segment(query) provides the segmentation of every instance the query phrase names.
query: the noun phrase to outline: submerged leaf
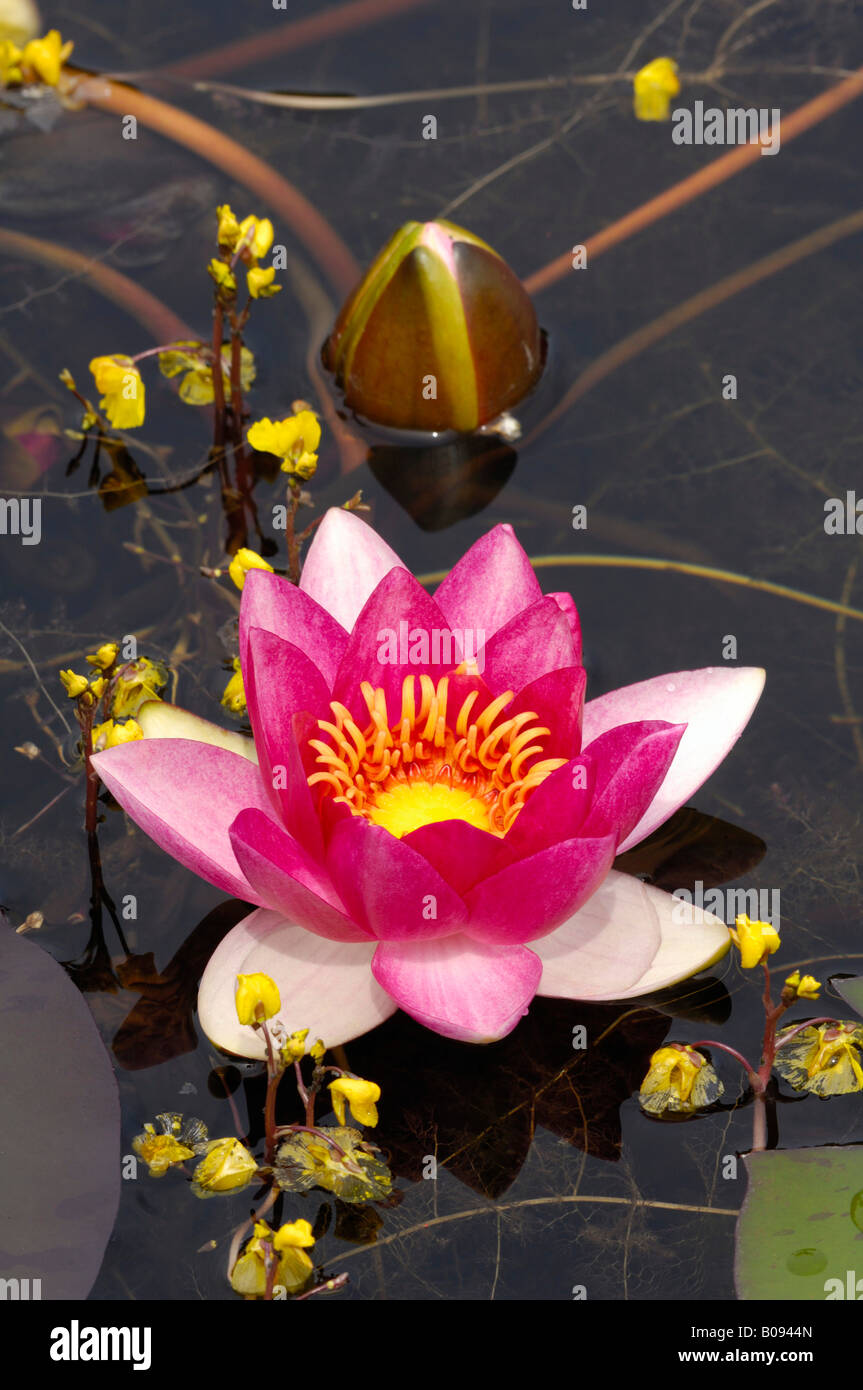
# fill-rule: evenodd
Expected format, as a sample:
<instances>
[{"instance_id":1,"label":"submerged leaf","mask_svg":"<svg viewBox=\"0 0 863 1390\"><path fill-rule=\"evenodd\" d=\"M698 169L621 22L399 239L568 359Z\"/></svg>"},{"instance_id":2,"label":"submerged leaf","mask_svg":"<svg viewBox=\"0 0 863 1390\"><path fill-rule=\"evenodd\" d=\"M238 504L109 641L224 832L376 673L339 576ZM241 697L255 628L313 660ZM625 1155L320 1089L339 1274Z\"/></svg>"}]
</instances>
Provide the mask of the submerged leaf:
<instances>
[{"instance_id":1,"label":"submerged leaf","mask_svg":"<svg viewBox=\"0 0 863 1390\"><path fill-rule=\"evenodd\" d=\"M0 1019L0 1049L6 1061L0 1104L0 1131L5 1136L0 1159L0 1182L3 1191L2 1274L5 1279L42 1280L39 1292L24 1284L19 1296L67 1301L86 1298L97 1276L117 1211L121 1181L119 1104L115 1077L87 1005L65 971L45 950L6 928L0 932L0 988L4 1004Z\"/></svg>"},{"instance_id":2,"label":"submerged leaf","mask_svg":"<svg viewBox=\"0 0 863 1390\"><path fill-rule=\"evenodd\" d=\"M319 1133L326 1138L305 1132L293 1133L279 1148L274 1166L277 1185L286 1191L307 1191L316 1187L332 1192L345 1202L360 1203L383 1199L389 1196L392 1188L392 1176L389 1169L379 1156L379 1150L364 1140L359 1130L348 1127L322 1127ZM343 1151L341 1156L327 1139L332 1141Z\"/></svg>"}]
</instances>

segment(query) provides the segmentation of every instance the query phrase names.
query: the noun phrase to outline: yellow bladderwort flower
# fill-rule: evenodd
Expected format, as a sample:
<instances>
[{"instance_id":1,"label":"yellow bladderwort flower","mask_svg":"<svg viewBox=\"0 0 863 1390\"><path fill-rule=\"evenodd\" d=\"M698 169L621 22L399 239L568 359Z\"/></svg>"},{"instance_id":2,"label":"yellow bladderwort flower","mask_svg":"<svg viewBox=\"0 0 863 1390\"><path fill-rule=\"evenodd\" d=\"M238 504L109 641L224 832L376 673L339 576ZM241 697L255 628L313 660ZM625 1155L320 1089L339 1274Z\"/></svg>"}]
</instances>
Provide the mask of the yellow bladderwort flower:
<instances>
[{"instance_id":1,"label":"yellow bladderwort flower","mask_svg":"<svg viewBox=\"0 0 863 1390\"><path fill-rule=\"evenodd\" d=\"M795 971L785 981L785 990L793 991L794 997L814 1000L818 998L823 984L810 975L801 976L799 971Z\"/></svg>"},{"instance_id":2,"label":"yellow bladderwort flower","mask_svg":"<svg viewBox=\"0 0 863 1390\"><path fill-rule=\"evenodd\" d=\"M234 674L230 678L222 695L221 704L231 712L235 714L242 714L246 711L247 705L241 668L239 658L234 658L233 663Z\"/></svg>"},{"instance_id":3,"label":"yellow bladderwort flower","mask_svg":"<svg viewBox=\"0 0 863 1390\"><path fill-rule=\"evenodd\" d=\"M262 557L251 549L243 547L238 550L232 558L228 568L229 576L239 590L243 590L247 573L254 568L273 572L273 567Z\"/></svg>"},{"instance_id":4,"label":"yellow bladderwort flower","mask_svg":"<svg viewBox=\"0 0 863 1390\"><path fill-rule=\"evenodd\" d=\"M21 69L22 50L18 48L16 44L9 39L0 40L0 86L20 85L23 81L23 75Z\"/></svg>"},{"instance_id":5,"label":"yellow bladderwort flower","mask_svg":"<svg viewBox=\"0 0 863 1390\"><path fill-rule=\"evenodd\" d=\"M177 344L175 348L159 354L159 369L165 377L172 378L181 372L185 373L179 387L180 399L191 405L203 405L213 403L214 396L212 365L203 354L201 344L190 342ZM254 357L250 349L242 346L240 374L242 389L247 390L255 380L256 368ZM230 394L231 346L226 344L222 350L222 376L225 395Z\"/></svg>"},{"instance_id":6,"label":"yellow bladderwort flower","mask_svg":"<svg viewBox=\"0 0 863 1390\"><path fill-rule=\"evenodd\" d=\"M135 719L128 719L121 724L110 719L92 729L93 751L99 751L143 738L143 730Z\"/></svg>"},{"instance_id":7,"label":"yellow bladderwort flower","mask_svg":"<svg viewBox=\"0 0 863 1390\"><path fill-rule=\"evenodd\" d=\"M309 1054L315 1063L318 1064L323 1060L326 1050L323 1040L318 1039L309 1050Z\"/></svg>"},{"instance_id":8,"label":"yellow bladderwort flower","mask_svg":"<svg viewBox=\"0 0 863 1390\"><path fill-rule=\"evenodd\" d=\"M649 1070L641 1085L638 1103L650 1114L661 1114L666 1111L692 1113L697 1109L710 1104L722 1093L723 1087L711 1065L701 1053L685 1045L669 1044L655 1051L651 1056Z\"/></svg>"},{"instance_id":9,"label":"yellow bladderwort flower","mask_svg":"<svg viewBox=\"0 0 863 1390\"><path fill-rule=\"evenodd\" d=\"M226 204L217 207L218 224L217 239L219 245L233 251L240 233L240 226L230 206Z\"/></svg>"},{"instance_id":10,"label":"yellow bladderwort flower","mask_svg":"<svg viewBox=\"0 0 863 1390\"><path fill-rule=\"evenodd\" d=\"M59 671L60 679L68 696L74 699L82 695L88 688L89 683L87 677L76 674L70 669Z\"/></svg>"},{"instance_id":11,"label":"yellow bladderwort flower","mask_svg":"<svg viewBox=\"0 0 863 1390\"><path fill-rule=\"evenodd\" d=\"M310 1029L293 1031L280 1048L280 1056L284 1065L289 1066L302 1059L305 1054L305 1042Z\"/></svg>"},{"instance_id":12,"label":"yellow bladderwort flower","mask_svg":"<svg viewBox=\"0 0 863 1390\"><path fill-rule=\"evenodd\" d=\"M162 667L144 657L140 657L134 662L129 664L117 679L111 704L111 713L116 719L136 715L142 704L150 700L160 699L158 692L167 683L167 675Z\"/></svg>"},{"instance_id":13,"label":"yellow bladderwort flower","mask_svg":"<svg viewBox=\"0 0 863 1390\"><path fill-rule=\"evenodd\" d=\"M97 388L102 394L100 407L114 426L119 429L136 428L143 423L145 415L145 389L143 380L137 367L129 357L116 354L92 358L89 368L95 379Z\"/></svg>"},{"instance_id":14,"label":"yellow bladderwort flower","mask_svg":"<svg viewBox=\"0 0 863 1390\"><path fill-rule=\"evenodd\" d=\"M741 966L746 970L759 965L766 955L774 953L780 946L780 938L775 928L768 922L750 920L747 914L741 914L735 918L735 928L729 928L732 939L739 949Z\"/></svg>"},{"instance_id":15,"label":"yellow bladderwort flower","mask_svg":"<svg viewBox=\"0 0 863 1390\"><path fill-rule=\"evenodd\" d=\"M235 1001L238 1018L241 1024L250 1026L274 1016L282 1008L278 988L274 980L266 974L259 972L246 975L238 974Z\"/></svg>"},{"instance_id":16,"label":"yellow bladderwort flower","mask_svg":"<svg viewBox=\"0 0 863 1390\"><path fill-rule=\"evenodd\" d=\"M268 268L253 267L247 271L247 285L249 293L252 298L266 298L271 297L281 291L282 286L274 284L275 270L272 266Z\"/></svg>"},{"instance_id":17,"label":"yellow bladderwort flower","mask_svg":"<svg viewBox=\"0 0 863 1390\"><path fill-rule=\"evenodd\" d=\"M151 1177L163 1177L170 1167L195 1156L194 1150L181 1142L171 1134L158 1134L152 1124L145 1124L144 1133L135 1137L132 1142L133 1151L147 1164Z\"/></svg>"},{"instance_id":18,"label":"yellow bladderwort flower","mask_svg":"<svg viewBox=\"0 0 863 1390\"><path fill-rule=\"evenodd\" d=\"M863 1091L863 1025L839 1021L804 1028L786 1044L777 1048L774 1064L775 1070L797 1090L809 1091L822 1097ZM780 1042L789 1029L779 1033Z\"/></svg>"},{"instance_id":19,"label":"yellow bladderwort flower","mask_svg":"<svg viewBox=\"0 0 863 1390\"><path fill-rule=\"evenodd\" d=\"M254 1226L254 1234L231 1271L230 1279L233 1290L247 1298L262 1297L267 1289L267 1261L277 1260L273 1281L274 1287L282 1287L288 1292L297 1291L304 1286L313 1270L313 1264L304 1249L314 1245L310 1224L303 1219L282 1226L278 1232L274 1232L265 1221L257 1221Z\"/></svg>"},{"instance_id":20,"label":"yellow bladderwort flower","mask_svg":"<svg viewBox=\"0 0 863 1390\"><path fill-rule=\"evenodd\" d=\"M345 1125L345 1105L348 1104L356 1120L363 1125L374 1126L378 1124L378 1112L375 1103L380 1100L381 1090L377 1084L360 1078L342 1076L329 1084L333 1108L338 1119L339 1125Z\"/></svg>"},{"instance_id":21,"label":"yellow bladderwort flower","mask_svg":"<svg viewBox=\"0 0 863 1390\"><path fill-rule=\"evenodd\" d=\"M64 44L58 30L52 29L42 39L31 39L25 46L22 57L22 66L31 68L41 82L50 87L58 84L62 66L67 60L75 45L70 40Z\"/></svg>"},{"instance_id":22,"label":"yellow bladderwort flower","mask_svg":"<svg viewBox=\"0 0 863 1390\"><path fill-rule=\"evenodd\" d=\"M247 432L248 442L256 451L273 454L281 459L281 467L283 471L305 479L311 477L317 465L317 449L321 436L321 428L315 413L310 410L302 410L296 414L276 422L266 418L253 424Z\"/></svg>"},{"instance_id":23,"label":"yellow bladderwort flower","mask_svg":"<svg viewBox=\"0 0 863 1390\"><path fill-rule=\"evenodd\" d=\"M193 1189L198 1195L236 1191L248 1185L257 1170L257 1161L239 1140L231 1137L213 1141L208 1148L206 1156L193 1172Z\"/></svg>"},{"instance_id":24,"label":"yellow bladderwort flower","mask_svg":"<svg viewBox=\"0 0 863 1390\"><path fill-rule=\"evenodd\" d=\"M634 97L634 113L637 119L644 121L664 121L669 119L671 98L679 94L681 88L678 76L678 66L673 60L666 58L658 58L641 68L636 74L633 81Z\"/></svg>"},{"instance_id":25,"label":"yellow bladderwort flower","mask_svg":"<svg viewBox=\"0 0 863 1390\"><path fill-rule=\"evenodd\" d=\"M237 289L236 277L227 262L217 258L212 258L208 264L207 271L219 289L224 291L228 294L235 294Z\"/></svg>"},{"instance_id":26,"label":"yellow bladderwort flower","mask_svg":"<svg viewBox=\"0 0 863 1390\"><path fill-rule=\"evenodd\" d=\"M87 654L85 660L91 665L103 671L107 671L115 662L120 646L115 642L104 643L94 654Z\"/></svg>"},{"instance_id":27,"label":"yellow bladderwort flower","mask_svg":"<svg viewBox=\"0 0 863 1390\"><path fill-rule=\"evenodd\" d=\"M256 261L268 252L273 243L274 231L272 223L268 218L260 219L251 214L240 223L237 245L243 244L241 259Z\"/></svg>"},{"instance_id":28,"label":"yellow bladderwort flower","mask_svg":"<svg viewBox=\"0 0 863 1390\"><path fill-rule=\"evenodd\" d=\"M89 691L96 700L100 700L107 686L107 679L103 674L89 681Z\"/></svg>"}]
</instances>

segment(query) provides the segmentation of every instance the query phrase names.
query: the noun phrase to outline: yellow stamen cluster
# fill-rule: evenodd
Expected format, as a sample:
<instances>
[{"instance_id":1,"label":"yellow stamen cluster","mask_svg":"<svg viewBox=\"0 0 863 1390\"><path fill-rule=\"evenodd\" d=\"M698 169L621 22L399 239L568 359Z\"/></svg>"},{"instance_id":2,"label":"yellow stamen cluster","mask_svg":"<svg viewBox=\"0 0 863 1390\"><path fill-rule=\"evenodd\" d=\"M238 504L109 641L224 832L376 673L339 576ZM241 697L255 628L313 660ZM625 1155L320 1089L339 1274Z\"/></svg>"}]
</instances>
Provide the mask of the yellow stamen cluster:
<instances>
[{"instance_id":1,"label":"yellow stamen cluster","mask_svg":"<svg viewBox=\"0 0 863 1390\"><path fill-rule=\"evenodd\" d=\"M361 686L370 721L361 731L347 707L332 701L334 721L318 720L318 728L328 737L309 740L322 770L309 776L309 786L317 785L355 813L383 826L399 838L426 823L460 818L501 837L507 833L534 788L567 760L562 758L537 759L551 730L539 724L536 714L526 711L505 719L503 712L513 699L511 690L495 698L475 719L471 716L481 693L475 689L466 696L453 719L448 712L449 677L443 677L436 683L426 674L419 676L420 700L417 708L414 676L403 681L401 718L390 728L384 691L364 681Z\"/></svg>"}]
</instances>

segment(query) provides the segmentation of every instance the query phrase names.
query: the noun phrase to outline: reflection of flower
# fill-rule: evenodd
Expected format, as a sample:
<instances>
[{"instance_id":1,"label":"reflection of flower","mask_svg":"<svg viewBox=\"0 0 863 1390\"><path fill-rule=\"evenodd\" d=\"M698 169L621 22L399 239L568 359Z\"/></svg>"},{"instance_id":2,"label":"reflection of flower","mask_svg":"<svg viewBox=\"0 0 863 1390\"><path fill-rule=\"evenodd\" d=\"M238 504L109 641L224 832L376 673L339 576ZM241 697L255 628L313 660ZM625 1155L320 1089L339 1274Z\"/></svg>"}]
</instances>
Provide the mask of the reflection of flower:
<instances>
[{"instance_id":1,"label":"reflection of flower","mask_svg":"<svg viewBox=\"0 0 863 1390\"><path fill-rule=\"evenodd\" d=\"M114 426L119 429L128 429L140 426L145 419L145 386L139 370L130 357L117 354L98 357L91 360L89 368L95 378L97 389L102 395L100 407Z\"/></svg>"},{"instance_id":2,"label":"reflection of flower","mask_svg":"<svg viewBox=\"0 0 863 1390\"><path fill-rule=\"evenodd\" d=\"M641 1085L639 1101L643 1109L653 1114L660 1114L666 1111L689 1113L710 1104L722 1094L724 1089L715 1072L704 1056L693 1048L678 1044L670 1044L659 1049L651 1055L649 1070Z\"/></svg>"},{"instance_id":3,"label":"reflection of flower","mask_svg":"<svg viewBox=\"0 0 863 1390\"><path fill-rule=\"evenodd\" d=\"M807 1090L822 1097L863 1091L863 1066L860 1061L863 1050L863 1025L849 1022L829 1023L803 1028L788 1044L778 1047L774 1062L775 1070L797 1090ZM785 1029L778 1034L779 1043L789 1030Z\"/></svg>"},{"instance_id":4,"label":"reflection of flower","mask_svg":"<svg viewBox=\"0 0 863 1390\"><path fill-rule=\"evenodd\" d=\"M748 969L756 967L768 955L778 950L780 945L780 938L775 928L768 922L750 920L747 914L741 914L735 918L735 929L729 929L731 938L738 947L740 954L740 963L743 968Z\"/></svg>"},{"instance_id":5,"label":"reflection of flower","mask_svg":"<svg viewBox=\"0 0 863 1390\"><path fill-rule=\"evenodd\" d=\"M361 1124L369 1126L376 1126L378 1122L378 1114L376 1102L380 1100L381 1092L380 1087L376 1084L358 1077L341 1076L329 1084L333 1107L340 1126L345 1124L345 1107L347 1103L357 1121Z\"/></svg>"},{"instance_id":6,"label":"reflection of flower","mask_svg":"<svg viewBox=\"0 0 863 1390\"><path fill-rule=\"evenodd\" d=\"M237 1025L233 996L236 973L263 970L274 978L287 1005L286 1028L302 1024L334 1045L364 1032L400 1007L440 1034L483 1042L509 1033L538 992L581 999L623 998L651 992L704 967L728 948L725 924L699 910L681 927L672 897L610 869L615 853L639 842L689 799L740 736L761 691L764 672L744 668L681 672L617 690L585 705L578 619L569 595L544 595L510 528L500 526L472 546L431 599L384 542L353 514L336 509L315 532L299 587L257 569L247 574L240 615L240 652L258 767L247 744L176 710L160 723L178 737L145 739L95 756L97 772L130 815L181 862L259 908L229 933L206 969L199 997L200 1019L210 1038L228 1050L259 1057L262 1041Z\"/></svg>"}]
</instances>

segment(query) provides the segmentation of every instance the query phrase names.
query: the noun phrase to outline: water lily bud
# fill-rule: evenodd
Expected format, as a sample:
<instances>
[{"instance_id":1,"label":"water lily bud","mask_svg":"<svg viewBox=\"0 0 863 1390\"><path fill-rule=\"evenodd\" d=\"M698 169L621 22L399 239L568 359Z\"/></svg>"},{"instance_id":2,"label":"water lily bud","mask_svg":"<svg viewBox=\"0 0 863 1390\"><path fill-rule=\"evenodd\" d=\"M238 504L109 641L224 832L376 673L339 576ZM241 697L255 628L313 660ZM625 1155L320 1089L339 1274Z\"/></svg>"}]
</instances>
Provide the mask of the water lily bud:
<instances>
[{"instance_id":1,"label":"water lily bud","mask_svg":"<svg viewBox=\"0 0 863 1390\"><path fill-rule=\"evenodd\" d=\"M346 405L371 422L398 429L471 432L521 400L537 382L543 367L543 339L530 298L513 272L492 248L471 233L448 222L406 223L382 250L344 306L323 351L324 362L344 392Z\"/></svg>"}]
</instances>

